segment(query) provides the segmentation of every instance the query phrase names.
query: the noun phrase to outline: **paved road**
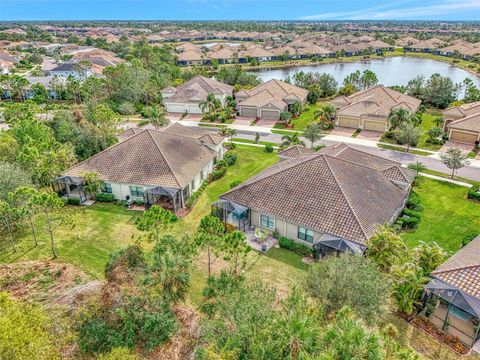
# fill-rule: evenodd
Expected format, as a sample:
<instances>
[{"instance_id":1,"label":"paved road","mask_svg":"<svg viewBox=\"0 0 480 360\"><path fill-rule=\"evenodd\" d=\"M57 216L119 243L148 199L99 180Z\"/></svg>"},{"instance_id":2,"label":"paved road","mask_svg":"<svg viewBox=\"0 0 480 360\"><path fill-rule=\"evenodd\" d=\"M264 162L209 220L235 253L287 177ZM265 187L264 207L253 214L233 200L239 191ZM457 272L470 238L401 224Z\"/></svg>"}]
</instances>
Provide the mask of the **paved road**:
<instances>
[{"instance_id":1,"label":"paved road","mask_svg":"<svg viewBox=\"0 0 480 360\"><path fill-rule=\"evenodd\" d=\"M348 144L354 148L394 160L403 164L408 164L412 162L419 161L423 163L428 169L450 174L450 170L442 164L441 160L433 156L428 157L407 153L384 149L380 149L377 147L358 144ZM467 166L458 171L457 175L463 177L473 180L480 181L480 167L472 166ZM259 132L261 141L266 141L280 143L282 135L265 132ZM255 139L255 131L237 130L236 138ZM340 141L331 141L323 138L322 140L314 144L334 145ZM305 142L309 145L308 141Z\"/></svg>"}]
</instances>

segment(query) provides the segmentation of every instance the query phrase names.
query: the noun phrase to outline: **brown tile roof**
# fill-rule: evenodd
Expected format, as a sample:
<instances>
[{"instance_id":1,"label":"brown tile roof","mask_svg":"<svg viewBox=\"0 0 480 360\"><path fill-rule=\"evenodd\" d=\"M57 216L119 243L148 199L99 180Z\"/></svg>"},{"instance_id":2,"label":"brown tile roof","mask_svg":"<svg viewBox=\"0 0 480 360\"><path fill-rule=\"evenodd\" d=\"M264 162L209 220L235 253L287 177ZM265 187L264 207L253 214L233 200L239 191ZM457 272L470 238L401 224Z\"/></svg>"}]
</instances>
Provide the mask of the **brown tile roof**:
<instances>
[{"instance_id":1,"label":"brown tile roof","mask_svg":"<svg viewBox=\"0 0 480 360\"><path fill-rule=\"evenodd\" d=\"M265 83L261 84L250 90L244 90L237 95L247 96L247 98L239 101L238 106L247 106L262 107L270 103L281 109L285 108L287 105L286 99L294 97L300 102L304 102L308 94L308 91L302 88L277 80L273 79Z\"/></svg>"},{"instance_id":2,"label":"brown tile roof","mask_svg":"<svg viewBox=\"0 0 480 360\"><path fill-rule=\"evenodd\" d=\"M125 130L117 135L117 138L121 141L125 140L130 137L140 132L145 130L146 129L136 128L129 128Z\"/></svg>"},{"instance_id":3,"label":"brown tile roof","mask_svg":"<svg viewBox=\"0 0 480 360\"><path fill-rule=\"evenodd\" d=\"M457 252L431 274L432 277L437 278L456 287L462 291L470 295L480 299L480 235L473 240Z\"/></svg>"},{"instance_id":4,"label":"brown tile roof","mask_svg":"<svg viewBox=\"0 0 480 360\"><path fill-rule=\"evenodd\" d=\"M74 166L67 170L63 175L72 176L79 176L86 171L97 172L103 180L127 184L134 184L152 186L166 186L176 188L183 188L215 157L216 153L195 139L184 136L179 136L162 131L144 130Z\"/></svg>"},{"instance_id":5,"label":"brown tile roof","mask_svg":"<svg viewBox=\"0 0 480 360\"><path fill-rule=\"evenodd\" d=\"M451 128L456 129L474 132L480 132L480 112L477 113L457 120L456 120L450 123L448 126L449 130Z\"/></svg>"},{"instance_id":6,"label":"brown tile roof","mask_svg":"<svg viewBox=\"0 0 480 360\"><path fill-rule=\"evenodd\" d=\"M285 160L271 167L221 196L222 198L306 227L364 245L373 234L377 225L391 222L402 206L408 191L392 183L380 171L322 153L318 153Z\"/></svg>"},{"instance_id":7,"label":"brown tile roof","mask_svg":"<svg viewBox=\"0 0 480 360\"><path fill-rule=\"evenodd\" d=\"M225 138L219 134L209 131L204 130L197 127L190 127L184 126L178 123L173 123L161 131L176 135L189 137L197 140L207 145L217 145L221 143Z\"/></svg>"},{"instance_id":8,"label":"brown tile roof","mask_svg":"<svg viewBox=\"0 0 480 360\"><path fill-rule=\"evenodd\" d=\"M340 108L336 114L341 115L362 117L371 117L369 116L386 118L393 109L401 107L407 109L412 112L416 112L420 105L421 101L415 98L381 85L378 86L355 93L347 97L342 96L333 100L333 103ZM346 103L348 105L341 106Z\"/></svg>"},{"instance_id":9,"label":"brown tile roof","mask_svg":"<svg viewBox=\"0 0 480 360\"><path fill-rule=\"evenodd\" d=\"M443 111L444 115L462 116L463 117L469 116L475 114L480 113L480 101L477 102L469 103L458 106L456 106L450 107Z\"/></svg>"},{"instance_id":10,"label":"brown tile roof","mask_svg":"<svg viewBox=\"0 0 480 360\"><path fill-rule=\"evenodd\" d=\"M224 94L228 96L233 94L233 87L227 84L202 76L197 76L177 87L174 94L164 100L164 103L176 103L195 102L199 103L207 99L208 94L212 93L217 95ZM169 91L172 89L170 88L165 89Z\"/></svg>"},{"instance_id":11,"label":"brown tile roof","mask_svg":"<svg viewBox=\"0 0 480 360\"><path fill-rule=\"evenodd\" d=\"M295 158L303 155L310 154L315 154L315 151L309 148L299 145L295 145L287 148L283 150L278 153L280 157L285 159L288 158Z\"/></svg>"}]
</instances>

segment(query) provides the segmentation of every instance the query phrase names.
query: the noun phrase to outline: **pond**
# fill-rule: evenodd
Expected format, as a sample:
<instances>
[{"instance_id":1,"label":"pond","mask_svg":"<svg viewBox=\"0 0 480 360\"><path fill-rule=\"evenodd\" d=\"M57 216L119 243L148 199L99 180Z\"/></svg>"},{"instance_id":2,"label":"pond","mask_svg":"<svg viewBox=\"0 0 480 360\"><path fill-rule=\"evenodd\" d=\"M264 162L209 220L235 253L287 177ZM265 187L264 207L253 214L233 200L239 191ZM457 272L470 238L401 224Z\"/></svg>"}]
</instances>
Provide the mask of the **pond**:
<instances>
[{"instance_id":1,"label":"pond","mask_svg":"<svg viewBox=\"0 0 480 360\"><path fill-rule=\"evenodd\" d=\"M456 83L462 82L465 78L469 78L473 80L477 87L480 87L480 77L462 69L449 64L433 60L408 57L394 57L378 60L362 61L347 63L336 63L295 66L287 68L267 69L253 70L264 82L274 79L283 80L288 76L292 76L297 72L302 71L306 73L311 72L318 72L331 74L341 85L346 76L357 70L363 71L368 69L376 73L380 83L387 86L398 85L405 85L413 78L419 75L429 78L433 73L439 73L443 76L446 76Z\"/></svg>"}]
</instances>

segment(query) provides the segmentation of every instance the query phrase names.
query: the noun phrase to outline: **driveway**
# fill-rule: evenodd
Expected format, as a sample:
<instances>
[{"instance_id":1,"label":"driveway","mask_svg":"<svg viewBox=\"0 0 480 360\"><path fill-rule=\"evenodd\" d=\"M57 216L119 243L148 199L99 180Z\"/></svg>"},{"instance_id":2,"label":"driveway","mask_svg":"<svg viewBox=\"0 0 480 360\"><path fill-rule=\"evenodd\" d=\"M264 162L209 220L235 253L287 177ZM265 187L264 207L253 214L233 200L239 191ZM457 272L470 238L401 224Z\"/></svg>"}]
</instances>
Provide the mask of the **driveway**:
<instances>
[{"instance_id":1,"label":"driveway","mask_svg":"<svg viewBox=\"0 0 480 360\"><path fill-rule=\"evenodd\" d=\"M450 148L458 148L462 150L462 152L467 153L467 154L471 151L473 150L474 146L470 144L459 143L457 142L451 141L447 141L442 147L439 151L441 152L445 152Z\"/></svg>"},{"instance_id":2,"label":"driveway","mask_svg":"<svg viewBox=\"0 0 480 360\"><path fill-rule=\"evenodd\" d=\"M344 127L340 126L336 126L330 133L330 135L335 135L340 136L351 137L356 130L355 128Z\"/></svg>"},{"instance_id":3,"label":"driveway","mask_svg":"<svg viewBox=\"0 0 480 360\"><path fill-rule=\"evenodd\" d=\"M256 124L258 126L269 128L273 128L277 121L275 120L260 119Z\"/></svg>"},{"instance_id":4,"label":"driveway","mask_svg":"<svg viewBox=\"0 0 480 360\"><path fill-rule=\"evenodd\" d=\"M378 142L383 134L382 132L373 131L369 130L362 130L357 136L357 138L362 139L364 139Z\"/></svg>"},{"instance_id":5,"label":"driveway","mask_svg":"<svg viewBox=\"0 0 480 360\"><path fill-rule=\"evenodd\" d=\"M236 117L233 123L234 125L249 126L251 125L252 121L256 120L254 119L256 118L241 116L236 116Z\"/></svg>"}]
</instances>

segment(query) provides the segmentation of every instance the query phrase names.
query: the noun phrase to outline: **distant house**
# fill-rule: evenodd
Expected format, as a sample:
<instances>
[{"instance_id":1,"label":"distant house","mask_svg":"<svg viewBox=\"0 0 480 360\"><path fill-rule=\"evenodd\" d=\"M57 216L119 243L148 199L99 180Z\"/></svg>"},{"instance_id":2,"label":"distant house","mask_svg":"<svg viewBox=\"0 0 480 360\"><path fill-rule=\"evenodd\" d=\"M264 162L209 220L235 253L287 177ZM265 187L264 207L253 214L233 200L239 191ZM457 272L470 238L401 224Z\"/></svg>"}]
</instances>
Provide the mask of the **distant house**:
<instances>
[{"instance_id":1,"label":"distant house","mask_svg":"<svg viewBox=\"0 0 480 360\"><path fill-rule=\"evenodd\" d=\"M367 242L374 234L378 225L391 224L396 220L403 208L415 175L413 171L403 168L399 163L357 150L344 144L323 148L320 152L312 153L307 150L291 149L283 153L284 160L274 165L220 196L220 200L213 204L213 214L218 216L224 221L245 230L253 226L273 232L302 244L316 248L320 256L345 252L362 254L365 250Z\"/></svg>"},{"instance_id":2,"label":"distant house","mask_svg":"<svg viewBox=\"0 0 480 360\"><path fill-rule=\"evenodd\" d=\"M453 255L443 264L431 273L431 280L425 287L424 306L428 304L433 305L433 309L426 308L420 315L428 315L428 319L435 325L449 334L456 337L463 343L471 347L480 339L480 236L478 236Z\"/></svg>"},{"instance_id":3,"label":"distant house","mask_svg":"<svg viewBox=\"0 0 480 360\"><path fill-rule=\"evenodd\" d=\"M237 106L240 116L258 117L264 119L279 120L280 113L288 111L289 107L293 104L298 102L303 106L307 101L308 91L302 88L277 80L273 79L254 88L249 90L243 89L234 95L237 100Z\"/></svg>"},{"instance_id":4,"label":"distant house","mask_svg":"<svg viewBox=\"0 0 480 360\"><path fill-rule=\"evenodd\" d=\"M91 69L84 65L78 62L68 62L59 65L49 71L50 75L62 77L66 78L71 76L77 79L84 79L93 74L92 73Z\"/></svg>"},{"instance_id":5,"label":"distant house","mask_svg":"<svg viewBox=\"0 0 480 360\"><path fill-rule=\"evenodd\" d=\"M163 98L163 102L167 112L174 113L179 113L202 114L202 110L200 108L200 103L206 100L208 95L211 93L220 101L222 106L226 105L227 96L233 96L233 87L224 83L208 78L201 76L197 76L176 88L170 87L163 89L161 93Z\"/></svg>"},{"instance_id":6,"label":"distant house","mask_svg":"<svg viewBox=\"0 0 480 360\"><path fill-rule=\"evenodd\" d=\"M381 85L375 87L361 91L349 96L339 96L332 101L337 110L336 125L341 126L382 132L387 131L390 125L388 119L392 110L403 108L413 113L417 111L422 101Z\"/></svg>"},{"instance_id":7,"label":"distant house","mask_svg":"<svg viewBox=\"0 0 480 360\"><path fill-rule=\"evenodd\" d=\"M68 198L72 197L79 198L82 204L87 199L82 178L84 172L96 172L104 182L101 192L113 194L115 199L122 200L129 198L133 200L139 199L144 201L146 207L156 204L175 212L185 207L188 199L201 185L213 170L215 162L223 156L223 137L195 128L186 128L179 124L174 124L161 131L148 130L138 131L127 130L123 135L122 141L114 145L65 171L62 177L58 178L53 185L55 191Z\"/></svg>"},{"instance_id":8,"label":"distant house","mask_svg":"<svg viewBox=\"0 0 480 360\"><path fill-rule=\"evenodd\" d=\"M473 102L475 103L470 103L448 108L443 112L445 121L444 128L448 135L450 140L462 143L472 144L478 144L480 141L480 102Z\"/></svg>"}]
</instances>

